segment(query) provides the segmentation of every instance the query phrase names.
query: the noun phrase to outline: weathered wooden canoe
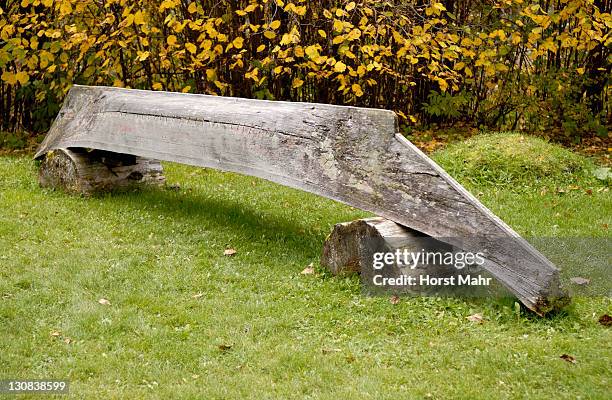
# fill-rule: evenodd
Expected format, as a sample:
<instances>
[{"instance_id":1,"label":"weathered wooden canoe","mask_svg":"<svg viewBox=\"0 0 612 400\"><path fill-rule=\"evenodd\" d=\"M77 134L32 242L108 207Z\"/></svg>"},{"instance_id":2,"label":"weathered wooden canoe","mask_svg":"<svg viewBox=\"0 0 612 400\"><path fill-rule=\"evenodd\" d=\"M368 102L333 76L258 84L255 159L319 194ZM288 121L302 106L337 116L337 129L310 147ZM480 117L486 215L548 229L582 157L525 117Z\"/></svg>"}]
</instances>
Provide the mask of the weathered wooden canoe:
<instances>
[{"instance_id":1,"label":"weathered wooden canoe","mask_svg":"<svg viewBox=\"0 0 612 400\"><path fill-rule=\"evenodd\" d=\"M339 201L376 214L469 251L486 251L488 262L485 268L512 291L530 309L542 315L560 306L566 297L560 287L558 269L411 143L399 134L396 116L390 111L318 104L279 102L102 87L73 86L58 116L35 156L39 159L51 150L66 148L89 148L252 175ZM508 247L502 238L514 238L515 245Z\"/></svg>"}]
</instances>

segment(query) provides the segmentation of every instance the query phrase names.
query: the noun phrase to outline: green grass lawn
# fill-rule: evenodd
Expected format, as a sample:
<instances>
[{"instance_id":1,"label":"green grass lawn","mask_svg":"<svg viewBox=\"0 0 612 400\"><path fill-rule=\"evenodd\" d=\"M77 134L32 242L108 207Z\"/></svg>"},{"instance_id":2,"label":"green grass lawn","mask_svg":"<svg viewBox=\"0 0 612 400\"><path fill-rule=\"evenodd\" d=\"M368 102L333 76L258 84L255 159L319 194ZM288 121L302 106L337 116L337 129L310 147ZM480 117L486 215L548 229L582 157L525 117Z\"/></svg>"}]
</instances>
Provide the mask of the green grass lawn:
<instances>
[{"instance_id":1,"label":"green grass lawn","mask_svg":"<svg viewBox=\"0 0 612 400\"><path fill-rule=\"evenodd\" d=\"M319 268L314 276L299 273L310 263L318 264L322 243L334 224L369 215L334 202L254 178L177 165L165 165L168 183L180 183L180 190L160 189L85 198L38 188L34 163L27 157L2 156L0 164L0 378L69 378L73 398L326 398L331 399L474 398L610 398L611 331L597 322L602 313L612 314L610 297L577 297L566 312L543 319L516 308L513 300L406 298L392 305L387 297L363 297L358 277L331 277ZM470 144L440 153L436 158L505 221L523 235L608 237L612 203L606 183L590 177L581 160L566 160L552 173L512 165L517 174L491 174L491 160L469 161ZM521 153L529 162L548 163L539 153ZM486 320L480 325L465 317L480 312ZM564 353L576 358L575 364L559 358ZM232 258L223 255L228 247L238 251ZM533 173L542 175L542 180L533 181ZM112 304L98 304L103 297Z\"/></svg>"}]
</instances>

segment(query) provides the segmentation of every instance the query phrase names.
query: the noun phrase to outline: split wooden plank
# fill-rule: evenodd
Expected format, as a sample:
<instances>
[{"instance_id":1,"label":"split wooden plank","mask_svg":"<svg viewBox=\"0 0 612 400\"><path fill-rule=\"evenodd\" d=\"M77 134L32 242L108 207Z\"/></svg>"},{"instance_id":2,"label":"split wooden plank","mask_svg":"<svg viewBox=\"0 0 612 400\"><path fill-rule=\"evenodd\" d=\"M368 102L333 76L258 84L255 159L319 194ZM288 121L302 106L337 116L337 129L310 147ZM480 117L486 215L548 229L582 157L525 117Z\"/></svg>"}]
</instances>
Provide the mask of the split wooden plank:
<instances>
[{"instance_id":1,"label":"split wooden plank","mask_svg":"<svg viewBox=\"0 0 612 400\"><path fill-rule=\"evenodd\" d=\"M35 157L40 158L51 150L62 148L90 148L235 172L258 177L333 199L376 214L466 250L476 252L486 250L490 261L489 272L502 282L529 308L542 315L559 307L565 295L559 284L559 272L556 267L399 133L395 114L389 111L308 103L277 102L187 94L100 87L73 86L55 122ZM499 239L514 238L509 249Z\"/></svg>"}]
</instances>

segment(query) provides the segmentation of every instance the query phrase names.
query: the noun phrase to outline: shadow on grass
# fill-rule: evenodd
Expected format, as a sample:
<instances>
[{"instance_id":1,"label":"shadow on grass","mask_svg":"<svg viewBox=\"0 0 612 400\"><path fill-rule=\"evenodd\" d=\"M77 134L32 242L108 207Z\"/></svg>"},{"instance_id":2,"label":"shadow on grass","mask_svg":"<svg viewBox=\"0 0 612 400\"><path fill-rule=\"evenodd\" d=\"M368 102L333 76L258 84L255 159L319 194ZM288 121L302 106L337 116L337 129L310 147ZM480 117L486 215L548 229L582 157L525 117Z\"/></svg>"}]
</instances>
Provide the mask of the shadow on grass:
<instances>
[{"instance_id":1,"label":"shadow on grass","mask_svg":"<svg viewBox=\"0 0 612 400\"><path fill-rule=\"evenodd\" d=\"M147 188L136 192L119 192L103 196L134 208L146 207L147 211L161 213L176 220L180 220L190 224L200 223L208 230L230 228L241 234L244 239L263 245L270 246L270 250L275 251L281 248L294 254L307 253L311 256L319 256L325 237L323 224L315 227L302 224L289 216L267 210L269 212L260 212L246 204L229 199L215 199L196 194L188 190L175 192L164 189Z\"/></svg>"},{"instance_id":2,"label":"shadow on grass","mask_svg":"<svg viewBox=\"0 0 612 400\"><path fill-rule=\"evenodd\" d=\"M147 188L136 192L117 192L99 197L121 203L128 207L142 209L179 220L191 226L200 223L206 230L229 229L240 233L243 240L249 241L256 246L265 246L267 250L279 255L286 253L305 259L318 259L325 239L325 224L319 222L318 227L306 226L287 215L267 209L265 214L246 204L230 199L216 199L193 193L191 190L175 191L164 189ZM496 309L509 309L517 316L522 315L524 321L532 324L548 326L557 326L574 313L574 307L570 306L564 310L549 314L543 319L523 307L516 309L517 300L512 297L495 297L489 298L467 297L450 297L446 299L453 299L473 308ZM326 280L334 277L326 271L321 277Z\"/></svg>"}]
</instances>

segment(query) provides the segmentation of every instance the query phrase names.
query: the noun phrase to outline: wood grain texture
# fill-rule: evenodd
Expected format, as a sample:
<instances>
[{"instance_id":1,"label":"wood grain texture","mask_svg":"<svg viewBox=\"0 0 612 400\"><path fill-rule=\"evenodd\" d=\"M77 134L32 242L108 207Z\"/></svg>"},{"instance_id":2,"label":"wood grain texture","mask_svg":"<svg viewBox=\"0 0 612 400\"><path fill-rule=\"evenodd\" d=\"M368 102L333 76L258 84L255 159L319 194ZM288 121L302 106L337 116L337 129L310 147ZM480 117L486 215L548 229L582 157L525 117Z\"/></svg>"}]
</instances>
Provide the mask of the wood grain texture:
<instances>
[{"instance_id":1,"label":"wood grain texture","mask_svg":"<svg viewBox=\"0 0 612 400\"><path fill-rule=\"evenodd\" d=\"M543 314L556 308L564 294L559 285L559 271L549 261L492 213L411 143L399 134L395 114L390 111L307 103L276 102L186 94L99 87L73 86L60 113L36 155L39 159L48 151L60 148L91 148L235 172L255 176L330 198L376 214L436 238L441 238L468 251L488 250L491 263L488 270L503 283L530 309ZM495 238L517 237L517 245L509 249L499 245Z\"/></svg>"}]
</instances>

